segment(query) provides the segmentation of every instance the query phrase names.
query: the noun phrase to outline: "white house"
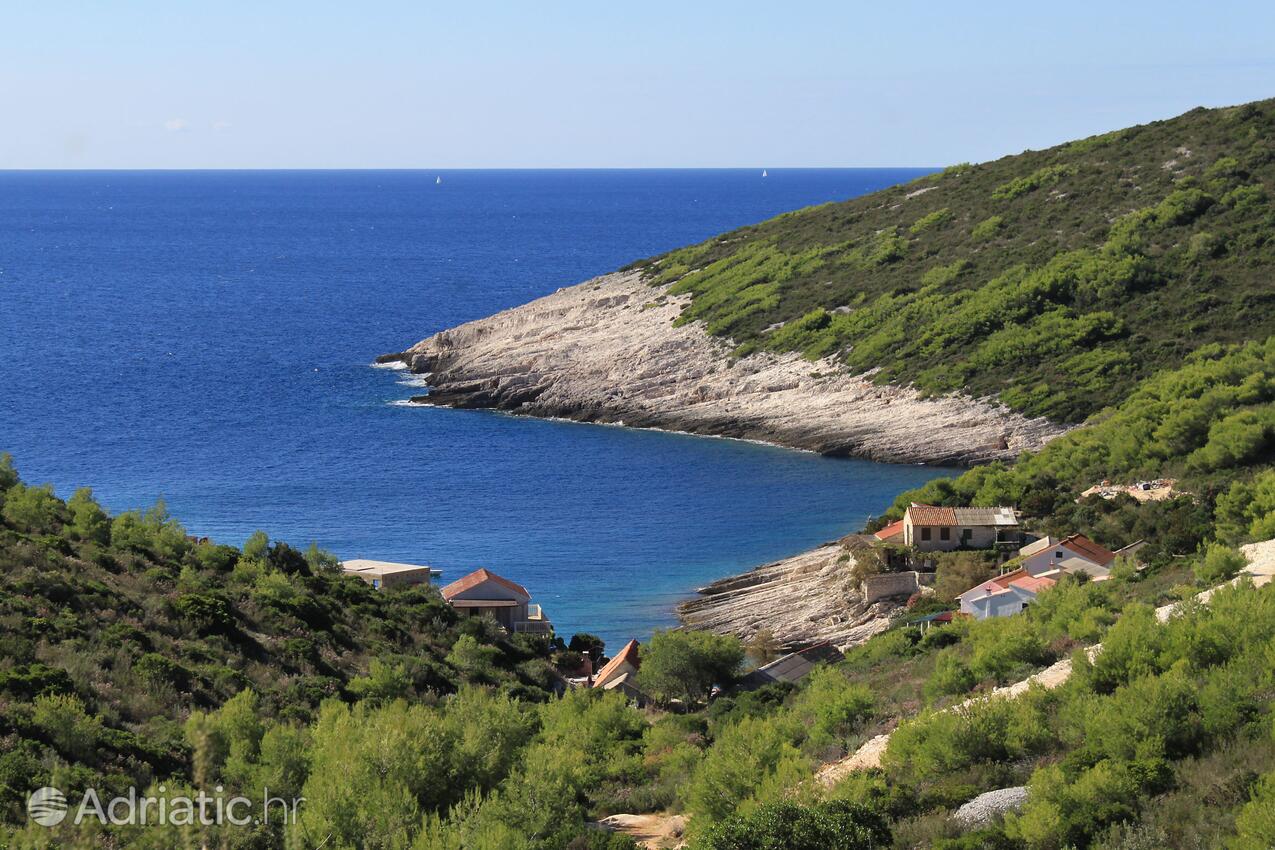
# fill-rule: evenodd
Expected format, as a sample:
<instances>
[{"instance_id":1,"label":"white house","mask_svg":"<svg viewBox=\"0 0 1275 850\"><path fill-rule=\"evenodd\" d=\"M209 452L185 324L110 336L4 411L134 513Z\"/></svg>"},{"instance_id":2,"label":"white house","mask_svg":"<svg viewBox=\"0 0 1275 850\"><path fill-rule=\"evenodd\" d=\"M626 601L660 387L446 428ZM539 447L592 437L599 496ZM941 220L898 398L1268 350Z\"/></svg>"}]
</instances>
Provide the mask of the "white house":
<instances>
[{"instance_id":1,"label":"white house","mask_svg":"<svg viewBox=\"0 0 1275 850\"><path fill-rule=\"evenodd\" d=\"M1083 572L1096 579L1105 578L1110 574L1110 567L1118 556L1082 534L1074 534L1060 540L1048 536L1021 548L1018 553L1022 559L1022 566L1030 575L1039 575L1056 569L1068 573Z\"/></svg>"},{"instance_id":2,"label":"white house","mask_svg":"<svg viewBox=\"0 0 1275 850\"><path fill-rule=\"evenodd\" d=\"M1033 603L1040 592L1054 586L1061 572L1057 570L1034 576L1022 568L984 582L957 596L962 612L979 619L1017 614Z\"/></svg>"}]
</instances>

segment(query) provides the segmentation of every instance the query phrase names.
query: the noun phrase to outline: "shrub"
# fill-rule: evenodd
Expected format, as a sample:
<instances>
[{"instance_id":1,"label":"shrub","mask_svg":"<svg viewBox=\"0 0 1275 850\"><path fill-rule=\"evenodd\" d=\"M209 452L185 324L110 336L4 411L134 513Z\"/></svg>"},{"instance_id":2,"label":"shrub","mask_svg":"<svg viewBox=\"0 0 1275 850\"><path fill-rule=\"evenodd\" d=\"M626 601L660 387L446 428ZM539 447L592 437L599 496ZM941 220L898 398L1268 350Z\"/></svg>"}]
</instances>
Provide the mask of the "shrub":
<instances>
[{"instance_id":1,"label":"shrub","mask_svg":"<svg viewBox=\"0 0 1275 850\"><path fill-rule=\"evenodd\" d=\"M951 649L942 652L937 656L934 669L925 686L927 696L934 698L946 695L963 694L972 689L977 681L967 664Z\"/></svg>"},{"instance_id":2,"label":"shrub","mask_svg":"<svg viewBox=\"0 0 1275 850\"><path fill-rule=\"evenodd\" d=\"M1004 218L998 215L994 215L975 224L971 232L971 237L977 241L985 241L993 237L1000 231L1004 224Z\"/></svg>"},{"instance_id":3,"label":"shrub","mask_svg":"<svg viewBox=\"0 0 1275 850\"><path fill-rule=\"evenodd\" d=\"M765 805L746 815L734 816L709 830L701 841L693 845L699 850L832 850L869 850L886 846L891 839L889 828L884 818L866 807L845 801L835 801L804 806L789 800Z\"/></svg>"},{"instance_id":4,"label":"shrub","mask_svg":"<svg viewBox=\"0 0 1275 850\"><path fill-rule=\"evenodd\" d=\"M91 488L78 488L66 504L71 518L69 531L77 538L102 545L109 544L111 523L109 518L94 499Z\"/></svg>"},{"instance_id":5,"label":"shrub","mask_svg":"<svg viewBox=\"0 0 1275 850\"><path fill-rule=\"evenodd\" d=\"M713 684L731 684L745 655L739 638L700 631L657 631L643 650L638 678L641 687L653 696L663 700L680 699L693 702L706 699Z\"/></svg>"},{"instance_id":6,"label":"shrub","mask_svg":"<svg viewBox=\"0 0 1275 850\"><path fill-rule=\"evenodd\" d=\"M356 698L369 701L373 704L377 704L390 701L407 695L411 687L411 681L402 664L391 665L379 659L374 659L370 662L367 675L353 678L349 684L349 690Z\"/></svg>"},{"instance_id":7,"label":"shrub","mask_svg":"<svg viewBox=\"0 0 1275 850\"><path fill-rule=\"evenodd\" d=\"M696 768L687 791L688 810L696 817L710 823L718 822L734 814L744 802L755 797L762 788L777 777L808 777L810 763L791 742L801 733L791 722L768 718L745 718L724 728Z\"/></svg>"},{"instance_id":8,"label":"shrub","mask_svg":"<svg viewBox=\"0 0 1275 850\"><path fill-rule=\"evenodd\" d=\"M1040 168L1028 175L1012 180L997 187L992 193L992 197L997 200L1012 200L1037 189L1055 184L1062 179L1075 173L1075 167L1068 165L1054 165Z\"/></svg>"},{"instance_id":9,"label":"shrub","mask_svg":"<svg viewBox=\"0 0 1275 850\"><path fill-rule=\"evenodd\" d=\"M1247 560L1237 551L1221 544L1209 544L1202 557L1193 568L1196 580L1205 585L1214 585L1233 577L1246 566Z\"/></svg>"},{"instance_id":10,"label":"shrub","mask_svg":"<svg viewBox=\"0 0 1275 850\"><path fill-rule=\"evenodd\" d=\"M916 235L935 226L943 223L952 219L953 215L950 209L946 208L941 208L925 215L918 219L910 226L909 231L911 234Z\"/></svg>"},{"instance_id":11,"label":"shrub","mask_svg":"<svg viewBox=\"0 0 1275 850\"><path fill-rule=\"evenodd\" d=\"M61 503L54 494L51 485L30 486L18 482L5 492L3 503L0 513L6 522L18 529L30 532L52 532L57 529Z\"/></svg>"},{"instance_id":12,"label":"shrub","mask_svg":"<svg viewBox=\"0 0 1275 850\"><path fill-rule=\"evenodd\" d=\"M1253 791L1251 800L1241 809L1236 818L1236 836L1228 845L1229 850L1267 850L1275 845L1275 774L1268 774L1260 779Z\"/></svg>"}]
</instances>

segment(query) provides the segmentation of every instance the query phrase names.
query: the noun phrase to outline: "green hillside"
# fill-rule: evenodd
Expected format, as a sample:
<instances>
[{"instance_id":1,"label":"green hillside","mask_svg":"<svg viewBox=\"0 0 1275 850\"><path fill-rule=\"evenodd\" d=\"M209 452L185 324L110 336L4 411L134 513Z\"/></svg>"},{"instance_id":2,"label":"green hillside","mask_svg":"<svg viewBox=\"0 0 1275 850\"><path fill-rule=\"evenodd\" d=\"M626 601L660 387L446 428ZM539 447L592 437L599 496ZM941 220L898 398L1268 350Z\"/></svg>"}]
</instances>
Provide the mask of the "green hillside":
<instances>
[{"instance_id":1,"label":"green hillside","mask_svg":"<svg viewBox=\"0 0 1275 850\"><path fill-rule=\"evenodd\" d=\"M51 783L65 790L144 788L156 781L186 782L206 778L205 751L226 746L214 724L197 718L239 699L260 721L280 724L270 784L283 791L291 787L301 763L289 753L301 744L301 729L316 718L322 701L384 700L398 696L429 703L472 684L486 686L506 700L545 701L554 682L544 638L506 640L480 620L461 620L432 587L382 593L338 571L334 557L312 546L307 553L258 533L241 549L192 538L161 506L108 517L85 488L64 502L48 488L21 483L7 455L0 455L0 824L25 822L25 799L32 789Z\"/></svg>"},{"instance_id":2,"label":"green hillside","mask_svg":"<svg viewBox=\"0 0 1275 850\"><path fill-rule=\"evenodd\" d=\"M1275 99L1224 109L1196 109L1182 116L977 165L963 165L864 197L802 210L637 264L654 281L694 297L681 320L703 320L711 333L732 338L741 354L761 349L838 357L854 370L880 369L877 380L914 383L924 391L994 395L1023 412L1073 423L1116 401L1136 383L1206 343L1264 339L1275 331Z\"/></svg>"}]
</instances>

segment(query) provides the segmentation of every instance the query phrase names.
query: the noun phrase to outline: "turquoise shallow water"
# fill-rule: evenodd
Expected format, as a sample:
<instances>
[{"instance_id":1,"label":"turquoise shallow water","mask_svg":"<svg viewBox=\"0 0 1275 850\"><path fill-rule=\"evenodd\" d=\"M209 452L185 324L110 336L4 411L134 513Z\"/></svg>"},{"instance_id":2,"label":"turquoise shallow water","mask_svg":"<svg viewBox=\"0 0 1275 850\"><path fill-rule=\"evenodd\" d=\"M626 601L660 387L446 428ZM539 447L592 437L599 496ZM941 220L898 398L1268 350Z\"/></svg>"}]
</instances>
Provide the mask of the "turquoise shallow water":
<instances>
[{"instance_id":1,"label":"turquoise shallow water","mask_svg":"<svg viewBox=\"0 0 1275 850\"><path fill-rule=\"evenodd\" d=\"M590 629L615 642L672 622L671 606L700 584L850 532L902 490L936 475L937 470L842 460L734 441L395 405L416 391L399 373L368 366L375 355L649 255L796 207L851 196L917 176L918 170L772 170L764 181L756 171L502 171L434 172L280 172L0 173L0 450L11 451L27 480L52 482L61 494L87 483L112 510L148 505L161 495L192 532L239 544L256 527L303 547L313 540L341 555L431 563L450 579L483 565L526 584L564 633Z\"/></svg>"}]
</instances>

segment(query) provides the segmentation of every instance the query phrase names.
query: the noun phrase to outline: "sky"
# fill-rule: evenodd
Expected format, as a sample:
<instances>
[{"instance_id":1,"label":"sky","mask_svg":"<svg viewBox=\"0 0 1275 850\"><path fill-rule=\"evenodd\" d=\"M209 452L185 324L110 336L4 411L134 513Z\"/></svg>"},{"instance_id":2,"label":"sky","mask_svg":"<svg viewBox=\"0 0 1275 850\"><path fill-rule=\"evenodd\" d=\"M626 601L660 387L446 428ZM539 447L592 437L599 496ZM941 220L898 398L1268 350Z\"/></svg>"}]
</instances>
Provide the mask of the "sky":
<instances>
[{"instance_id":1,"label":"sky","mask_svg":"<svg viewBox=\"0 0 1275 850\"><path fill-rule=\"evenodd\" d=\"M1066 4L886 2L700 2L582 3L272 0L201 2L0 1L0 168L355 168L932 166L989 159L1204 107L1275 97L1275 2L1073 1Z\"/></svg>"}]
</instances>

